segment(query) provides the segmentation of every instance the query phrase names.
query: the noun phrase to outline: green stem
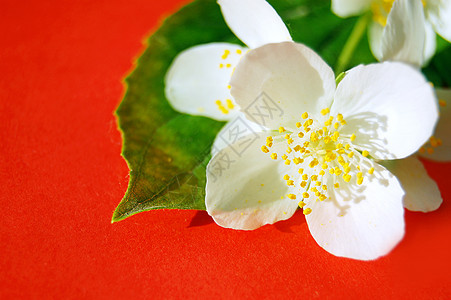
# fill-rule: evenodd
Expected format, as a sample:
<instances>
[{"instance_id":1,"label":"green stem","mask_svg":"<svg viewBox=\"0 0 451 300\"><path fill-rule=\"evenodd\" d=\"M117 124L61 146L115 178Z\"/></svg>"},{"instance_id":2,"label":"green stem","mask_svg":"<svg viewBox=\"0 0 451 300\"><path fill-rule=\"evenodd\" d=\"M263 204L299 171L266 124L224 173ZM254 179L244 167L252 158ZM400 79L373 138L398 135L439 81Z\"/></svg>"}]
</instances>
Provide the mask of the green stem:
<instances>
[{"instance_id":1,"label":"green stem","mask_svg":"<svg viewBox=\"0 0 451 300\"><path fill-rule=\"evenodd\" d=\"M353 29L340 54L337 61L336 74L339 74L345 70L348 65L351 58L357 46L364 34L368 24L371 18L371 13L366 13L359 18L355 24Z\"/></svg>"}]
</instances>

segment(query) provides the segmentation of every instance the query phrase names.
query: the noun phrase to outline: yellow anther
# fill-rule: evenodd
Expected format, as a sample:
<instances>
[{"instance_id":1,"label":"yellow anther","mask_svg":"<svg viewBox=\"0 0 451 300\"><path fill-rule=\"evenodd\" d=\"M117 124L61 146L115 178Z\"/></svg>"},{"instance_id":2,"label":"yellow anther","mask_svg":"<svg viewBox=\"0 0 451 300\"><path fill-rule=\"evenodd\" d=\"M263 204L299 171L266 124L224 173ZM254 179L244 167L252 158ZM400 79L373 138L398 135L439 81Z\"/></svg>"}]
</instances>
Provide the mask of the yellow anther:
<instances>
[{"instance_id":1,"label":"yellow anther","mask_svg":"<svg viewBox=\"0 0 451 300\"><path fill-rule=\"evenodd\" d=\"M287 153L291 153L292 151L293 150L289 147L288 146L286 151Z\"/></svg>"},{"instance_id":2,"label":"yellow anther","mask_svg":"<svg viewBox=\"0 0 451 300\"><path fill-rule=\"evenodd\" d=\"M325 176L323 175L327 173L323 171L325 170L321 170L321 172L320 170L318 174L321 176Z\"/></svg>"},{"instance_id":3,"label":"yellow anther","mask_svg":"<svg viewBox=\"0 0 451 300\"><path fill-rule=\"evenodd\" d=\"M231 51L226 49L224 52L224 53L221 57L222 59L226 59L230 53L230 52Z\"/></svg>"},{"instance_id":4,"label":"yellow anther","mask_svg":"<svg viewBox=\"0 0 451 300\"><path fill-rule=\"evenodd\" d=\"M346 144L345 147L346 150L349 150L350 149L350 145L348 144Z\"/></svg>"},{"instance_id":5,"label":"yellow anther","mask_svg":"<svg viewBox=\"0 0 451 300\"><path fill-rule=\"evenodd\" d=\"M314 184L317 186L321 186L321 182L318 181Z\"/></svg>"},{"instance_id":6,"label":"yellow anther","mask_svg":"<svg viewBox=\"0 0 451 300\"><path fill-rule=\"evenodd\" d=\"M294 181L292 180L287 180L287 185L290 186L294 186Z\"/></svg>"},{"instance_id":7,"label":"yellow anther","mask_svg":"<svg viewBox=\"0 0 451 300\"><path fill-rule=\"evenodd\" d=\"M224 66L225 65L221 63L220 65L219 63L219 68L223 68Z\"/></svg>"},{"instance_id":8,"label":"yellow anther","mask_svg":"<svg viewBox=\"0 0 451 300\"><path fill-rule=\"evenodd\" d=\"M227 88L230 89L231 89L231 85L228 85Z\"/></svg>"},{"instance_id":9,"label":"yellow anther","mask_svg":"<svg viewBox=\"0 0 451 300\"><path fill-rule=\"evenodd\" d=\"M308 114L309 113L305 112L301 115L302 119L307 119L308 118Z\"/></svg>"},{"instance_id":10,"label":"yellow anther","mask_svg":"<svg viewBox=\"0 0 451 300\"><path fill-rule=\"evenodd\" d=\"M352 169L348 166L347 165L344 169L345 174L346 173L349 173L351 170Z\"/></svg>"},{"instance_id":11,"label":"yellow anther","mask_svg":"<svg viewBox=\"0 0 451 300\"><path fill-rule=\"evenodd\" d=\"M303 198L309 198L309 194L306 192L305 192L302 194Z\"/></svg>"},{"instance_id":12,"label":"yellow anther","mask_svg":"<svg viewBox=\"0 0 451 300\"><path fill-rule=\"evenodd\" d=\"M340 121L341 125L346 125L346 121L345 120L341 120L343 121Z\"/></svg>"},{"instance_id":13,"label":"yellow anther","mask_svg":"<svg viewBox=\"0 0 451 300\"><path fill-rule=\"evenodd\" d=\"M425 147L421 147L419 150L420 153L423 154L427 151L426 150Z\"/></svg>"},{"instance_id":14,"label":"yellow anther","mask_svg":"<svg viewBox=\"0 0 451 300\"><path fill-rule=\"evenodd\" d=\"M341 124L337 122L334 124L334 128L337 129L338 129L340 125Z\"/></svg>"},{"instance_id":15,"label":"yellow anther","mask_svg":"<svg viewBox=\"0 0 451 300\"><path fill-rule=\"evenodd\" d=\"M274 160L278 159L277 158L277 153L273 153L269 156Z\"/></svg>"},{"instance_id":16,"label":"yellow anther","mask_svg":"<svg viewBox=\"0 0 451 300\"><path fill-rule=\"evenodd\" d=\"M441 99L439 99L439 104L441 107L445 107L447 104L445 100Z\"/></svg>"},{"instance_id":17,"label":"yellow anther","mask_svg":"<svg viewBox=\"0 0 451 300\"><path fill-rule=\"evenodd\" d=\"M321 169L327 169L328 167L329 166L325 163L323 163L321 167L323 168Z\"/></svg>"},{"instance_id":18,"label":"yellow anther","mask_svg":"<svg viewBox=\"0 0 451 300\"><path fill-rule=\"evenodd\" d=\"M339 188L339 183L335 183L334 186L334 188Z\"/></svg>"},{"instance_id":19,"label":"yellow anther","mask_svg":"<svg viewBox=\"0 0 451 300\"><path fill-rule=\"evenodd\" d=\"M371 167L368 171L369 174L373 174L375 169L373 168L375 167Z\"/></svg>"},{"instance_id":20,"label":"yellow anther","mask_svg":"<svg viewBox=\"0 0 451 300\"><path fill-rule=\"evenodd\" d=\"M343 119L343 115L341 114L337 114L337 118L336 116L338 122L339 120L341 122Z\"/></svg>"},{"instance_id":21,"label":"yellow anther","mask_svg":"<svg viewBox=\"0 0 451 300\"><path fill-rule=\"evenodd\" d=\"M312 211L312 209L311 208L307 208L303 210L303 214L305 215L309 215Z\"/></svg>"},{"instance_id":22,"label":"yellow anther","mask_svg":"<svg viewBox=\"0 0 451 300\"><path fill-rule=\"evenodd\" d=\"M286 134L284 137L285 139L289 139L290 138L290 134Z\"/></svg>"},{"instance_id":23,"label":"yellow anther","mask_svg":"<svg viewBox=\"0 0 451 300\"><path fill-rule=\"evenodd\" d=\"M434 153L434 149L432 148L428 148L427 151L428 154L433 154Z\"/></svg>"},{"instance_id":24,"label":"yellow anther","mask_svg":"<svg viewBox=\"0 0 451 300\"><path fill-rule=\"evenodd\" d=\"M370 154L369 153L367 150L363 150L362 153L363 156L366 157Z\"/></svg>"},{"instance_id":25,"label":"yellow anther","mask_svg":"<svg viewBox=\"0 0 451 300\"><path fill-rule=\"evenodd\" d=\"M291 161L288 159L286 159L285 162L286 165L290 165Z\"/></svg>"},{"instance_id":26,"label":"yellow anther","mask_svg":"<svg viewBox=\"0 0 451 300\"><path fill-rule=\"evenodd\" d=\"M299 164L304 162L304 159L300 158L294 158L293 161L295 164Z\"/></svg>"},{"instance_id":27,"label":"yellow anther","mask_svg":"<svg viewBox=\"0 0 451 300\"><path fill-rule=\"evenodd\" d=\"M282 157L283 160L285 160L289 157L285 154L283 154Z\"/></svg>"},{"instance_id":28,"label":"yellow anther","mask_svg":"<svg viewBox=\"0 0 451 300\"><path fill-rule=\"evenodd\" d=\"M309 132L311 129L309 127L305 127L307 128L304 128L305 132Z\"/></svg>"},{"instance_id":29,"label":"yellow anther","mask_svg":"<svg viewBox=\"0 0 451 300\"><path fill-rule=\"evenodd\" d=\"M238 49L236 51L237 54L242 54L242 50Z\"/></svg>"},{"instance_id":30,"label":"yellow anther","mask_svg":"<svg viewBox=\"0 0 451 300\"><path fill-rule=\"evenodd\" d=\"M352 176L348 174L344 174L343 177L344 181L346 182L350 182L350 181L352 177Z\"/></svg>"},{"instance_id":31,"label":"yellow anther","mask_svg":"<svg viewBox=\"0 0 451 300\"><path fill-rule=\"evenodd\" d=\"M271 147L272 147L273 143L271 141L267 141L266 146Z\"/></svg>"},{"instance_id":32,"label":"yellow anther","mask_svg":"<svg viewBox=\"0 0 451 300\"><path fill-rule=\"evenodd\" d=\"M299 145L296 145L293 149L297 152L301 150L299 149L303 148Z\"/></svg>"},{"instance_id":33,"label":"yellow anther","mask_svg":"<svg viewBox=\"0 0 451 300\"><path fill-rule=\"evenodd\" d=\"M334 133L332 139L336 142L338 140L339 136L339 132L337 131L335 132Z\"/></svg>"},{"instance_id":34,"label":"yellow anther","mask_svg":"<svg viewBox=\"0 0 451 300\"><path fill-rule=\"evenodd\" d=\"M301 187L304 188L306 187L307 183L306 181L302 181L300 184Z\"/></svg>"},{"instance_id":35,"label":"yellow anther","mask_svg":"<svg viewBox=\"0 0 451 300\"><path fill-rule=\"evenodd\" d=\"M222 102L219 100L217 100L215 101L216 105L221 106L222 106Z\"/></svg>"},{"instance_id":36,"label":"yellow anther","mask_svg":"<svg viewBox=\"0 0 451 300\"><path fill-rule=\"evenodd\" d=\"M438 142L436 138L433 136L430 138L430 143L432 147L436 147L438 146Z\"/></svg>"},{"instance_id":37,"label":"yellow anther","mask_svg":"<svg viewBox=\"0 0 451 300\"><path fill-rule=\"evenodd\" d=\"M308 124L309 126L313 124L313 119L309 119L308 122Z\"/></svg>"},{"instance_id":38,"label":"yellow anther","mask_svg":"<svg viewBox=\"0 0 451 300\"><path fill-rule=\"evenodd\" d=\"M312 181L317 181L318 177L318 175L312 175L311 178Z\"/></svg>"},{"instance_id":39,"label":"yellow anther","mask_svg":"<svg viewBox=\"0 0 451 300\"><path fill-rule=\"evenodd\" d=\"M310 191L315 192L317 192L318 191L316 187L312 187L310 190Z\"/></svg>"},{"instance_id":40,"label":"yellow anther","mask_svg":"<svg viewBox=\"0 0 451 300\"><path fill-rule=\"evenodd\" d=\"M350 138L351 141L354 141L356 139L356 135L353 133Z\"/></svg>"},{"instance_id":41,"label":"yellow anther","mask_svg":"<svg viewBox=\"0 0 451 300\"><path fill-rule=\"evenodd\" d=\"M329 136L325 136L327 137L324 137L324 143L327 144L331 142L331 138Z\"/></svg>"},{"instance_id":42,"label":"yellow anther","mask_svg":"<svg viewBox=\"0 0 451 300\"><path fill-rule=\"evenodd\" d=\"M287 141L288 144L291 144L295 141L291 138L289 138Z\"/></svg>"},{"instance_id":43,"label":"yellow anther","mask_svg":"<svg viewBox=\"0 0 451 300\"><path fill-rule=\"evenodd\" d=\"M234 107L234 105L231 99L226 99L226 103L228 108L231 109L235 108Z\"/></svg>"},{"instance_id":44,"label":"yellow anther","mask_svg":"<svg viewBox=\"0 0 451 300\"><path fill-rule=\"evenodd\" d=\"M272 136L268 136L266 139L266 141L273 141L273 140Z\"/></svg>"},{"instance_id":45,"label":"yellow anther","mask_svg":"<svg viewBox=\"0 0 451 300\"><path fill-rule=\"evenodd\" d=\"M359 172L356 174L358 178L362 178L363 177L363 173L361 172Z\"/></svg>"},{"instance_id":46,"label":"yellow anther","mask_svg":"<svg viewBox=\"0 0 451 300\"><path fill-rule=\"evenodd\" d=\"M334 174L337 176L341 175L342 172L341 169L340 170L337 166L334 171Z\"/></svg>"},{"instance_id":47,"label":"yellow anther","mask_svg":"<svg viewBox=\"0 0 451 300\"><path fill-rule=\"evenodd\" d=\"M299 138L303 138L304 137L304 133L303 132L299 132L298 135Z\"/></svg>"},{"instance_id":48,"label":"yellow anther","mask_svg":"<svg viewBox=\"0 0 451 300\"><path fill-rule=\"evenodd\" d=\"M312 168L319 164L318 160L316 158L312 160L309 164L310 167Z\"/></svg>"},{"instance_id":49,"label":"yellow anther","mask_svg":"<svg viewBox=\"0 0 451 300\"><path fill-rule=\"evenodd\" d=\"M343 144L339 143L336 145L336 149L340 149L343 148Z\"/></svg>"},{"instance_id":50,"label":"yellow anther","mask_svg":"<svg viewBox=\"0 0 451 300\"><path fill-rule=\"evenodd\" d=\"M298 171L299 174L302 174L304 170L303 168L300 168Z\"/></svg>"},{"instance_id":51,"label":"yellow anther","mask_svg":"<svg viewBox=\"0 0 451 300\"><path fill-rule=\"evenodd\" d=\"M292 200L295 200L296 199L296 195L294 194L288 194L287 197Z\"/></svg>"},{"instance_id":52,"label":"yellow anther","mask_svg":"<svg viewBox=\"0 0 451 300\"><path fill-rule=\"evenodd\" d=\"M349 152L347 156L350 158L351 158L355 155L354 154L353 152Z\"/></svg>"},{"instance_id":53,"label":"yellow anther","mask_svg":"<svg viewBox=\"0 0 451 300\"><path fill-rule=\"evenodd\" d=\"M297 122L296 125L297 128L299 128L303 125L299 122Z\"/></svg>"},{"instance_id":54,"label":"yellow anther","mask_svg":"<svg viewBox=\"0 0 451 300\"><path fill-rule=\"evenodd\" d=\"M302 177L303 180L308 180L308 175L307 174L303 174Z\"/></svg>"},{"instance_id":55,"label":"yellow anther","mask_svg":"<svg viewBox=\"0 0 451 300\"><path fill-rule=\"evenodd\" d=\"M334 169L330 168L332 169L329 169L329 172L331 175L334 174Z\"/></svg>"},{"instance_id":56,"label":"yellow anther","mask_svg":"<svg viewBox=\"0 0 451 300\"><path fill-rule=\"evenodd\" d=\"M261 148L261 149L264 153L268 153L269 151L269 150L264 144Z\"/></svg>"},{"instance_id":57,"label":"yellow anther","mask_svg":"<svg viewBox=\"0 0 451 300\"><path fill-rule=\"evenodd\" d=\"M324 201L327 197L325 195L321 194L319 197L320 202L321 201Z\"/></svg>"},{"instance_id":58,"label":"yellow anther","mask_svg":"<svg viewBox=\"0 0 451 300\"><path fill-rule=\"evenodd\" d=\"M303 147L301 147L299 151L301 153L303 153L307 150Z\"/></svg>"},{"instance_id":59,"label":"yellow anther","mask_svg":"<svg viewBox=\"0 0 451 300\"><path fill-rule=\"evenodd\" d=\"M305 147L309 147L310 144L309 141L305 141L303 145Z\"/></svg>"},{"instance_id":60,"label":"yellow anther","mask_svg":"<svg viewBox=\"0 0 451 300\"><path fill-rule=\"evenodd\" d=\"M363 183L363 177L359 177L358 179L357 177L357 184L360 185Z\"/></svg>"},{"instance_id":61,"label":"yellow anther","mask_svg":"<svg viewBox=\"0 0 451 300\"><path fill-rule=\"evenodd\" d=\"M327 186L326 185L322 185L322 189L325 190L327 190Z\"/></svg>"},{"instance_id":62,"label":"yellow anther","mask_svg":"<svg viewBox=\"0 0 451 300\"><path fill-rule=\"evenodd\" d=\"M283 179L285 180L289 180L290 178L290 176L286 174L287 175L284 175Z\"/></svg>"},{"instance_id":63,"label":"yellow anther","mask_svg":"<svg viewBox=\"0 0 451 300\"><path fill-rule=\"evenodd\" d=\"M221 106L218 107L221 112L225 114L228 114L229 112L225 107Z\"/></svg>"},{"instance_id":64,"label":"yellow anther","mask_svg":"<svg viewBox=\"0 0 451 300\"><path fill-rule=\"evenodd\" d=\"M301 200L298 204L299 207L302 208L306 205L306 203L302 201Z\"/></svg>"},{"instance_id":65,"label":"yellow anther","mask_svg":"<svg viewBox=\"0 0 451 300\"><path fill-rule=\"evenodd\" d=\"M326 109L322 109L321 112L322 115L327 115L330 111L330 109L328 108L324 108Z\"/></svg>"},{"instance_id":66,"label":"yellow anther","mask_svg":"<svg viewBox=\"0 0 451 300\"><path fill-rule=\"evenodd\" d=\"M286 131L284 127L279 127L279 133L282 133Z\"/></svg>"},{"instance_id":67,"label":"yellow anther","mask_svg":"<svg viewBox=\"0 0 451 300\"><path fill-rule=\"evenodd\" d=\"M317 140L317 136L316 132L312 132L310 136L310 141L313 142L317 141L318 139Z\"/></svg>"}]
</instances>

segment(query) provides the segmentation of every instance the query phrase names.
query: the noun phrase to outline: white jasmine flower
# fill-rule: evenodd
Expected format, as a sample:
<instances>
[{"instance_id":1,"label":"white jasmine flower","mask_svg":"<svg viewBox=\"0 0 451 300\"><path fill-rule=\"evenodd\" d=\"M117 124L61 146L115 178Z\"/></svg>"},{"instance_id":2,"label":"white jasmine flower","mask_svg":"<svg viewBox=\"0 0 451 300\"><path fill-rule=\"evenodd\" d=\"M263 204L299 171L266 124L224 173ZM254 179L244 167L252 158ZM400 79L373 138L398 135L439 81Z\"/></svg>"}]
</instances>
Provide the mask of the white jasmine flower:
<instances>
[{"instance_id":1,"label":"white jasmine flower","mask_svg":"<svg viewBox=\"0 0 451 300\"><path fill-rule=\"evenodd\" d=\"M230 88L229 83L233 70L240 59L244 55L248 48L233 44L225 43L211 43L190 48L177 55L166 76L165 82L166 86L165 92L170 104L178 111L189 114L204 116L219 120L232 120L236 115L238 108L230 94ZM292 40L290 35L285 25L274 9L265 0L218 0L219 4L226 23L239 39L251 49L265 44Z\"/></svg>"},{"instance_id":2,"label":"white jasmine flower","mask_svg":"<svg viewBox=\"0 0 451 300\"><path fill-rule=\"evenodd\" d=\"M380 61L385 61L390 60L401 61L418 66L426 64L435 52L436 46L436 42L434 30L446 40L451 41L451 0L336 0L332 0L332 9L335 14L342 17L346 17L371 11L373 20L370 26L369 36L371 48L376 58Z\"/></svg>"},{"instance_id":3,"label":"white jasmine flower","mask_svg":"<svg viewBox=\"0 0 451 300\"><path fill-rule=\"evenodd\" d=\"M402 63L388 62L356 67L348 71L336 88L333 71L323 60L307 47L291 42L266 45L250 51L238 64L231 81L231 93L240 107L249 107L262 93L277 103L283 113L274 115L259 124L269 129L249 135L255 141L244 152L236 154L236 144L226 144L212 159L207 167L206 204L208 212L220 226L237 229L250 230L291 217L298 207L302 208L312 235L319 245L334 255L366 260L374 259L387 253L402 239L404 233L403 202L404 191L396 177L376 161L407 158L429 139L434 129L438 113L435 96L432 88L418 71ZM249 111L245 110L246 117L259 123Z\"/></svg>"}]
</instances>

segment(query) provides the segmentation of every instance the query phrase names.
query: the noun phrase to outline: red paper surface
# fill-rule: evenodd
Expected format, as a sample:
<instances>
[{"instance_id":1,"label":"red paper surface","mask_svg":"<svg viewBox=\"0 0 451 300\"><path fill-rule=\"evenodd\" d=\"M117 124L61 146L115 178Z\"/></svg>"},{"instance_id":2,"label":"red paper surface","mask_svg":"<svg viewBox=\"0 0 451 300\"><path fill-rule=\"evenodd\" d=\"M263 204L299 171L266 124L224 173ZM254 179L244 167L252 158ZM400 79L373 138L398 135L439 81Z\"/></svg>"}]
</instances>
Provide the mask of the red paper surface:
<instances>
[{"instance_id":1,"label":"red paper surface","mask_svg":"<svg viewBox=\"0 0 451 300\"><path fill-rule=\"evenodd\" d=\"M391 254L374 262L362 262L334 257L318 247L309 233L302 213L298 213L290 220L249 232L223 229L213 223L205 212L166 210L146 212L114 224L110 224L112 213L127 188L129 170L120 155L121 140L113 113L124 93L122 79L132 69L134 60L143 50L142 40L155 29L163 17L175 11L184 1L115 0L101 1L6 1L2 2L0 62L0 142L1 214L0 223L1 252L0 267L0 299L33 299L216 298L363 298L450 299L451 269L450 253L451 215L450 164L426 163L428 170L441 188L445 201L437 212L427 214L406 212L406 237Z\"/></svg>"}]
</instances>

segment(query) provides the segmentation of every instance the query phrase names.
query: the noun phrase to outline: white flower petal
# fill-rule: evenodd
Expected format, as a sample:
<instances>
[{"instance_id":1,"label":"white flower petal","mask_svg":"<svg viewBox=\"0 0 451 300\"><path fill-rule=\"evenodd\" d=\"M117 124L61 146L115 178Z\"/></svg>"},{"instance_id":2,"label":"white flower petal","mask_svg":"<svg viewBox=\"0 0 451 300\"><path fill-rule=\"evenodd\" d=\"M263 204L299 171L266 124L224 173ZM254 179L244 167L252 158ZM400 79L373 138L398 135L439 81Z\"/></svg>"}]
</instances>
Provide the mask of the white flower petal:
<instances>
[{"instance_id":1,"label":"white flower petal","mask_svg":"<svg viewBox=\"0 0 451 300\"><path fill-rule=\"evenodd\" d=\"M337 256L345 257L363 260L370 260L375 259L386 254L394 248L402 238L404 234L404 211L402 203L403 191L396 177L379 165L375 164L374 177L366 178L361 186L353 186L344 184L332 192L331 198L323 201L314 201L308 205L313 211L306 218L310 231L317 243L327 251Z\"/></svg>"},{"instance_id":2,"label":"white flower petal","mask_svg":"<svg viewBox=\"0 0 451 300\"><path fill-rule=\"evenodd\" d=\"M275 43L292 40L287 28L275 10L264 0L218 0L218 4L221 6L221 10L225 20L229 27L240 40L250 48L255 48L268 43Z\"/></svg>"},{"instance_id":3,"label":"white flower petal","mask_svg":"<svg viewBox=\"0 0 451 300\"><path fill-rule=\"evenodd\" d=\"M435 1L426 1L425 11L426 17L433 25L437 33L447 40L451 42L451 0L437 0Z\"/></svg>"},{"instance_id":4,"label":"white flower petal","mask_svg":"<svg viewBox=\"0 0 451 300\"><path fill-rule=\"evenodd\" d=\"M387 23L382 33L382 43L381 45L382 61L400 61L412 64L419 67L423 66L424 58L424 48L426 35L425 28L425 20L421 0L398 0L393 3L393 6L387 18Z\"/></svg>"},{"instance_id":5,"label":"white flower petal","mask_svg":"<svg viewBox=\"0 0 451 300\"><path fill-rule=\"evenodd\" d=\"M425 38L424 52L423 57L424 55L424 60L423 65L427 65L435 53L436 49L436 34L432 26L429 22L426 21L425 24L426 40Z\"/></svg>"},{"instance_id":6,"label":"white flower petal","mask_svg":"<svg viewBox=\"0 0 451 300\"><path fill-rule=\"evenodd\" d=\"M370 0L332 0L332 11L337 15L344 18L349 16L358 15L364 12L369 9L372 1Z\"/></svg>"},{"instance_id":7,"label":"white flower petal","mask_svg":"<svg viewBox=\"0 0 451 300\"><path fill-rule=\"evenodd\" d=\"M250 121L245 117L243 113L239 112L235 118L224 125L217 135L213 144L211 151L212 156L216 155L218 152L227 147L230 146L240 140L245 139L248 135L258 134L265 130L265 128L258 124Z\"/></svg>"},{"instance_id":8,"label":"white flower petal","mask_svg":"<svg viewBox=\"0 0 451 300\"><path fill-rule=\"evenodd\" d=\"M368 37L371 50L373 54L378 61L382 61L383 56L382 51L382 36L384 29L385 28L378 23L376 22L371 22L369 26L368 33Z\"/></svg>"},{"instance_id":9,"label":"white flower petal","mask_svg":"<svg viewBox=\"0 0 451 300\"><path fill-rule=\"evenodd\" d=\"M248 52L238 65L232 77L231 84L231 92L235 99L242 109L248 119L275 130L280 126L288 126L293 128L303 112L319 117L321 109L330 106L335 88L335 81L332 69L314 52L306 46L290 42L274 44L269 44Z\"/></svg>"},{"instance_id":10,"label":"white flower petal","mask_svg":"<svg viewBox=\"0 0 451 300\"><path fill-rule=\"evenodd\" d=\"M190 48L180 53L174 60L166 75L165 82L165 92L169 102L175 109L181 112L194 115L206 116L218 120L230 120L235 116L237 109L230 111L227 107L227 98L233 102L228 85L231 77L232 71L242 56L247 50L237 45L225 43L211 43ZM223 106L229 111L227 114L222 112L218 107L217 100L220 100Z\"/></svg>"},{"instance_id":11,"label":"white flower petal","mask_svg":"<svg viewBox=\"0 0 451 300\"><path fill-rule=\"evenodd\" d=\"M406 193L403 200L405 208L412 211L430 212L438 209L442 202L442 198L438 187L434 180L429 177L425 168L415 155L399 160L381 161L380 163L383 165L397 177Z\"/></svg>"},{"instance_id":12,"label":"white flower petal","mask_svg":"<svg viewBox=\"0 0 451 300\"><path fill-rule=\"evenodd\" d=\"M243 148L239 142L225 148L213 157L207 167L206 204L207 211L214 219L218 225L228 228L248 230L252 230L264 225L287 219L293 215L297 208L298 201L286 198L288 187L284 181L280 170L284 168L282 160L272 160L269 155L261 152L261 145L265 145L265 139L269 134L262 133L257 135L250 135L245 140L251 141L247 148Z\"/></svg>"},{"instance_id":13,"label":"white flower petal","mask_svg":"<svg viewBox=\"0 0 451 300\"><path fill-rule=\"evenodd\" d=\"M335 96L335 100L331 109L331 116L341 112L348 123L341 130L340 135L350 135L355 133L357 137L353 143L361 150L368 150L373 157L379 159L393 159L407 157L419 149L428 139L432 133L438 117L438 110L435 96L432 88L419 71L405 64L394 62L386 62L364 66L360 65L350 70L338 86Z\"/></svg>"},{"instance_id":14,"label":"white flower petal","mask_svg":"<svg viewBox=\"0 0 451 300\"><path fill-rule=\"evenodd\" d=\"M440 117L435 130L434 135L435 141L436 143L438 138L441 144L442 145L437 146L433 145L431 141L424 146L424 153L420 152L421 156L432 160L445 162L447 161L451 161L451 89L441 89L437 88L436 91L437 97L439 101L440 113Z\"/></svg>"}]
</instances>

